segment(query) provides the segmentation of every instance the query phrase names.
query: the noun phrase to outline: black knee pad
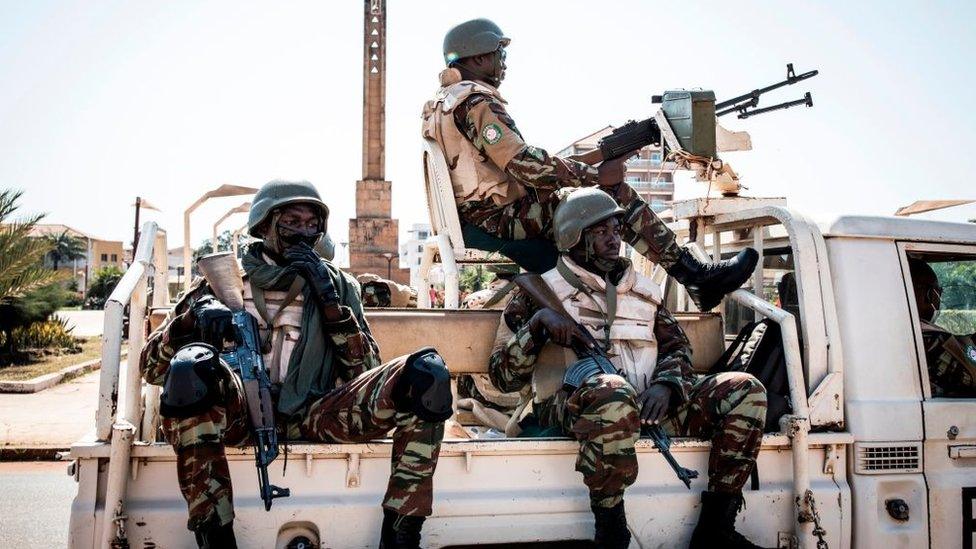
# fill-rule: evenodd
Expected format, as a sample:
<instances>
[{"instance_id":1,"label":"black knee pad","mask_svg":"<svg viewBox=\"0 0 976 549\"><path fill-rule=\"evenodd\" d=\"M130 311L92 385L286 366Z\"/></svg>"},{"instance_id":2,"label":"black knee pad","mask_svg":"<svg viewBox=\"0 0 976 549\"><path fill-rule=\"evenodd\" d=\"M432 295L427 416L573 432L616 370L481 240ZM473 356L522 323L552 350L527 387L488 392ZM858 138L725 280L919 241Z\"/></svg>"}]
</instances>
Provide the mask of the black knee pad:
<instances>
[{"instance_id":1,"label":"black knee pad","mask_svg":"<svg viewBox=\"0 0 976 549\"><path fill-rule=\"evenodd\" d=\"M161 396L160 413L163 417L180 419L198 415L206 411L216 403L220 394L219 387L218 371L220 367L219 354L213 346L203 343L191 343L180 348L172 358Z\"/></svg>"},{"instance_id":2,"label":"black knee pad","mask_svg":"<svg viewBox=\"0 0 976 549\"><path fill-rule=\"evenodd\" d=\"M394 389L394 403L398 412L412 413L424 421L440 422L449 419L453 412L453 396L451 391L450 374L441 356L432 348L425 348L409 356L400 379Z\"/></svg>"}]
</instances>

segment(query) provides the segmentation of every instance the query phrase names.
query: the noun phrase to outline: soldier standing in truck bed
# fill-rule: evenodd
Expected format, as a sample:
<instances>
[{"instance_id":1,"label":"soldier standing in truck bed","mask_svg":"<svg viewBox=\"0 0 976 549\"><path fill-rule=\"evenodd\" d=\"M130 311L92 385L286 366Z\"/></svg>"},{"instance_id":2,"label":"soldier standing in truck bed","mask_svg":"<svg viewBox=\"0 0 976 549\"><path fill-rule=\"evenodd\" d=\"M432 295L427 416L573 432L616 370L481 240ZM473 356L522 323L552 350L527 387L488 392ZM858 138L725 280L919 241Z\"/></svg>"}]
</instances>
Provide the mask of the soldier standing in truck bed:
<instances>
[{"instance_id":1,"label":"soldier standing in truck bed","mask_svg":"<svg viewBox=\"0 0 976 549\"><path fill-rule=\"evenodd\" d=\"M546 150L526 144L497 89L505 77L506 48L510 42L497 25L486 19L475 19L457 25L447 33L442 47L447 68L440 74L440 89L434 99L426 103L423 113L423 136L437 142L447 161L460 219L464 227L467 246L503 253L529 271L542 272L554 266L557 254L551 244L553 215L561 187L601 186L626 212L622 219L623 240L645 257L663 266L674 279L684 285L700 310L708 311L748 279L759 257L755 251L748 248L732 259L705 265L676 243L676 237L629 185L623 182L625 156L594 167L580 162L551 156Z\"/></svg>"}]
</instances>

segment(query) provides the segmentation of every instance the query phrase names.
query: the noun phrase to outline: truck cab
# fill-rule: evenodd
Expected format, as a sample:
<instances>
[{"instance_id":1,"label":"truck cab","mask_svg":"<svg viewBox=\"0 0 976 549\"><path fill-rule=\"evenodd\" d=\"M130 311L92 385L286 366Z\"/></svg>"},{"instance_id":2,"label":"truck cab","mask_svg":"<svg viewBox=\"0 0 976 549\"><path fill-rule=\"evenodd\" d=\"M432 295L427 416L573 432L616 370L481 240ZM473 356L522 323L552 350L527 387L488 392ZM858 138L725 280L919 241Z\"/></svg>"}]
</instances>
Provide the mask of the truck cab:
<instances>
[{"instance_id":1,"label":"truck cab","mask_svg":"<svg viewBox=\"0 0 976 549\"><path fill-rule=\"evenodd\" d=\"M675 228L701 256L726 257L749 245L761 251L763 258L750 284L728 296L718 313L699 313L681 289L651 265L641 267L665 288L667 302L692 339L696 369L706 371L746 322L766 318L780 326L792 410L780 419L778 431L764 434L755 480L744 488L745 506L736 528L760 545L780 547L971 547L974 539L973 499L976 495L976 399L933 397L908 259L916 256L935 266L945 293L951 283L964 286L940 317L957 334L976 332L976 225L893 218L845 217L822 227L787 207L783 199L696 199L674 205ZM159 296L146 296L145 284L154 277L155 225L146 224L137 252L137 261L113 295L107 313L99 411L92 435L72 446L70 472L79 481L70 526L70 547L181 547L194 547L193 534L186 529L186 507L177 485L174 453L159 437L158 388L142 385L137 364L144 320L166 308ZM425 547L556 546L592 539L592 522L586 490L574 467L578 443L564 438L507 438L478 429L470 415L458 412L444 442L436 474L433 514L424 527ZM251 450L228 448L240 544L244 547L286 547L302 537L317 547L376 547L381 516L379 509L389 470L390 440L363 444L312 444L292 440L271 468L272 483L291 488L292 497L276 500L270 512L263 510ZM679 463L702 473L687 490L648 439L638 441L639 478L625 495L635 547L687 545L706 481L709 441L679 437L671 448ZM433 309L375 309L366 313L384 361L427 345L438 348L453 374L485 372L500 312ZM129 362L112 360L121 346L121 307L130 304Z\"/></svg>"}]
</instances>

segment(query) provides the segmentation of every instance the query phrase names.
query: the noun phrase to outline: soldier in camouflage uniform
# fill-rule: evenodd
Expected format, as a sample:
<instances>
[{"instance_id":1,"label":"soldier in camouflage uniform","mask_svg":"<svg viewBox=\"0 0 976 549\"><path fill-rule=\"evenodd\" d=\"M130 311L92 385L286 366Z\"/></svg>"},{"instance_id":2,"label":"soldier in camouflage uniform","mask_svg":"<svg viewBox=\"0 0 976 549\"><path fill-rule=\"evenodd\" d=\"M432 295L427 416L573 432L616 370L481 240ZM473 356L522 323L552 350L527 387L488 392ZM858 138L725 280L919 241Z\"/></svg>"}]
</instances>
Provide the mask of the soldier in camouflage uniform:
<instances>
[{"instance_id":1,"label":"soldier in camouflage uniform","mask_svg":"<svg viewBox=\"0 0 976 549\"><path fill-rule=\"evenodd\" d=\"M325 232L328 210L310 183L273 181L257 192L249 221L251 235L263 240L252 245L243 261L245 270L245 308L258 319L261 336L267 338L264 360L270 371L280 437L334 443L357 443L385 437L393 431L392 472L383 504L384 517L380 547L418 547L423 519L431 513L433 476L444 431L444 420L451 415L450 380L443 362L432 348L380 365L379 351L365 320L356 280L319 256L311 246ZM163 325L151 335L141 357L141 371L148 384L163 385L163 433L176 451L179 483L189 509L188 525L201 547L234 547L232 487L224 447L248 444L250 427L241 380L226 368L197 373L197 379L215 379L207 387L205 399L190 407L185 404L194 397L180 394L180 386L187 382L185 370L171 368L171 361L179 349L190 342L204 342L220 348L228 337L230 311L218 301L201 278L181 298Z\"/></svg>"},{"instance_id":2,"label":"soldier in camouflage uniform","mask_svg":"<svg viewBox=\"0 0 976 549\"><path fill-rule=\"evenodd\" d=\"M541 276L572 318L538 305L520 289L506 308L488 370L493 383L502 391L520 391L531 382L539 355L566 348L576 336L577 325L571 320L581 323L606 350L618 373L594 373L569 393L565 387L551 395L535 395L532 414L542 427L555 426L581 443L576 467L588 488L596 525L596 542L601 547L627 547L630 539L623 505L625 489L634 482L639 472L634 447L642 424L661 423L671 435L711 438L708 490L702 493L703 508L691 547L756 547L734 530L734 522L741 500L741 489L754 467L761 441L766 408L765 388L754 376L739 372L700 376L692 370L690 343L674 317L663 307L659 288L646 278L636 273L628 260L619 256L622 210L602 190L578 190L567 197L555 217L556 242L562 254L556 267ZM609 292L616 294L613 318L606 313ZM568 372L579 365L559 352Z\"/></svg>"},{"instance_id":3,"label":"soldier in camouflage uniform","mask_svg":"<svg viewBox=\"0 0 976 549\"><path fill-rule=\"evenodd\" d=\"M934 319L941 306L942 289L936 274L930 265L921 259L909 258L909 264L918 311L920 316L924 349L928 368L932 397L967 398L976 398L976 334L962 335L955 335L934 324Z\"/></svg>"},{"instance_id":4,"label":"soldier in camouflage uniform","mask_svg":"<svg viewBox=\"0 0 976 549\"><path fill-rule=\"evenodd\" d=\"M701 310L708 310L748 279L759 257L753 249L744 250L738 257L715 264L703 264L677 243L675 235L633 188L624 182L624 164L628 155L593 166L570 159L556 157L541 148L528 145L505 108L506 102L497 91L505 76L506 47L511 42L492 21L477 18L453 27L444 38L444 56L447 67L440 75L441 88L436 98L425 105L423 135L439 144L447 160L461 222L466 225L465 243L473 247L504 253L530 272L542 272L554 266L556 255L548 241L552 241L552 220L562 187L601 186L626 212L621 218L622 238L642 255L664 267L683 286ZM497 248L484 243L493 239L470 235L471 226L509 243ZM539 246L512 246L513 241L538 241Z\"/></svg>"}]
</instances>

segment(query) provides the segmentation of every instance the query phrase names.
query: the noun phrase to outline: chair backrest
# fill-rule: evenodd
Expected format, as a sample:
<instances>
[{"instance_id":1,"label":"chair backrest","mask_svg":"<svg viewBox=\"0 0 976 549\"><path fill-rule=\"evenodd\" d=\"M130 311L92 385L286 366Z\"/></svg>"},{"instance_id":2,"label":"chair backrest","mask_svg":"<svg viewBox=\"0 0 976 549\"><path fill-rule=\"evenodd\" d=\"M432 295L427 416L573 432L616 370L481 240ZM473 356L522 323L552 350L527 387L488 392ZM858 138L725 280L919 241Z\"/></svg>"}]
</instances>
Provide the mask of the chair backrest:
<instances>
[{"instance_id":1,"label":"chair backrest","mask_svg":"<svg viewBox=\"0 0 976 549\"><path fill-rule=\"evenodd\" d=\"M441 148L434 140L424 137L423 148L423 157L426 194L431 223L434 234L448 234L456 256L464 254L465 249L460 222L457 211L453 188L447 163Z\"/></svg>"}]
</instances>

